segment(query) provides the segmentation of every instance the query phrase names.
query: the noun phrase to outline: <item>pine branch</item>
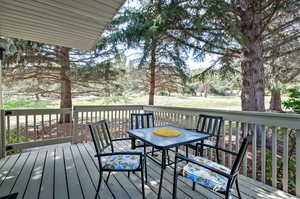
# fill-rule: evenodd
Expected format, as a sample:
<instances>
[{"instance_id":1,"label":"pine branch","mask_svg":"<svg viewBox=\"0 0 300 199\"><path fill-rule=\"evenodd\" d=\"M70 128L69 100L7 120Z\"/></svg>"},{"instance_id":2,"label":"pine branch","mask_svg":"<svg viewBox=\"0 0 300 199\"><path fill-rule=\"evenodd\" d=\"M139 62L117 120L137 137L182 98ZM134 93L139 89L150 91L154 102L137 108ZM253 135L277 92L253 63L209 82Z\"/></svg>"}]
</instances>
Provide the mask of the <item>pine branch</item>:
<instances>
[{"instance_id":1,"label":"pine branch","mask_svg":"<svg viewBox=\"0 0 300 199\"><path fill-rule=\"evenodd\" d=\"M211 50L201 48L185 41L174 36L170 34L168 34L168 38L170 38L170 39L178 41L183 44L191 48L209 53L219 55L223 55L221 56L227 57L240 58L240 56L237 56L233 54L219 52Z\"/></svg>"},{"instance_id":2,"label":"pine branch","mask_svg":"<svg viewBox=\"0 0 300 199\"><path fill-rule=\"evenodd\" d=\"M282 52L279 52L275 54L277 55L272 55L264 57L264 60L267 61L271 59L282 57L296 52L300 52L300 47L297 47L297 48L290 50Z\"/></svg>"}]
</instances>

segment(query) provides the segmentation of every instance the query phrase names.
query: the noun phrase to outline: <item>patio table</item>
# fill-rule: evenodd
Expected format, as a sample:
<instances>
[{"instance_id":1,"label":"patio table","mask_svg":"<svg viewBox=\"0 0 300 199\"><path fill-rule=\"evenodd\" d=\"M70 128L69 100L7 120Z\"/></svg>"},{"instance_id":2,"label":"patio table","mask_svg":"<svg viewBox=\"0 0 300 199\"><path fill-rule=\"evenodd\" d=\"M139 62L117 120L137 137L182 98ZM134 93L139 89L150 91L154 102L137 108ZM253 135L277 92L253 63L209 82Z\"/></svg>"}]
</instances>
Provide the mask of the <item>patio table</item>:
<instances>
[{"instance_id":1,"label":"patio table","mask_svg":"<svg viewBox=\"0 0 300 199\"><path fill-rule=\"evenodd\" d=\"M146 151L146 147L144 147L145 164L146 166L146 157L150 158L150 159L161 166L160 184L159 185L158 197L159 199L161 195L161 191L163 180L164 170L166 166L170 166L174 162L166 164L166 154L167 150L169 150L174 147L176 148L176 152L178 152L178 148L179 146L199 141L202 141L207 138L211 136L209 135L184 129L175 127L173 126L156 126L158 127L148 128L137 129L129 130L127 131L129 135L144 142L144 143L152 146L162 151L162 156L161 163L160 163L152 157L148 155ZM164 128L173 129L180 131L182 133L178 136L174 137L166 137L157 135L153 133L154 129ZM147 181L147 174L146 176L146 183Z\"/></svg>"}]
</instances>

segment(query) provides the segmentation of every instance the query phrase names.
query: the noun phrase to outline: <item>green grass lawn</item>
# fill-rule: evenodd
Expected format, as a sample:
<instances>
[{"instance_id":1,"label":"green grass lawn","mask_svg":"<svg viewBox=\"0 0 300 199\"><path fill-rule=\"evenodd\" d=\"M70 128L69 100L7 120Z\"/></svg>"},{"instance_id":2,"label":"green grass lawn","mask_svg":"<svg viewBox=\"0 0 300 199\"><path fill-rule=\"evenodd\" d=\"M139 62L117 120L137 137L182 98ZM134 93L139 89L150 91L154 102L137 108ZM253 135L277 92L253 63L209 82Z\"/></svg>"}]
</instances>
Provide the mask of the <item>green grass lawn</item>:
<instances>
[{"instance_id":1,"label":"green grass lawn","mask_svg":"<svg viewBox=\"0 0 300 199\"><path fill-rule=\"evenodd\" d=\"M170 106L190 107L201 108L217 109L236 110L241 110L241 106L240 97L234 96L210 96L206 97L176 96L155 96L155 105ZM144 105L148 104L148 96L136 96L132 97L77 97L73 99L73 105L96 105L129 104L139 104ZM10 101L4 103L4 109L18 109L41 108L59 108L59 100L55 99L42 99L38 101L34 100ZM270 97L266 97L266 108L268 108L269 104Z\"/></svg>"}]
</instances>

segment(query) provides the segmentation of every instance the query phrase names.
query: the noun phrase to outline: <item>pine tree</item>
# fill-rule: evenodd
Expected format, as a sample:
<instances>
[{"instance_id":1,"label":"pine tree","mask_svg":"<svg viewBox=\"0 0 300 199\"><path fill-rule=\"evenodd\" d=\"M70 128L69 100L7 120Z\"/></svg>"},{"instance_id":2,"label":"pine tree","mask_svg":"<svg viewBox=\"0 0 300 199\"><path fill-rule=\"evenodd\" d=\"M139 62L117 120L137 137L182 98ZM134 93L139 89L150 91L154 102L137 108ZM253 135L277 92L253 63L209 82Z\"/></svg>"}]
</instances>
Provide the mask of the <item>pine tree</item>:
<instances>
[{"instance_id":1,"label":"pine tree","mask_svg":"<svg viewBox=\"0 0 300 199\"><path fill-rule=\"evenodd\" d=\"M241 72L242 90L241 98L242 102L242 109L250 111L265 111L264 95L265 89L265 61L275 56L270 54L273 49L293 42L299 38L299 31L289 35L282 43L275 45L272 43L268 42L275 34L296 24L300 20L297 15L289 20L284 20L277 26L272 26L273 22L284 14L283 10L288 9L294 13L297 13L299 9L299 2L291 0L264 0L260 1L252 0L231 0L233 1L215 0L181 1L173 0L169 5L175 14L177 15L171 19L173 26L169 31L169 38L180 42L193 49L198 58L201 59L207 54L213 54L218 55L219 65L227 65L239 59L241 64L240 67ZM282 48L277 55L278 58L300 50L299 46L286 51Z\"/></svg>"},{"instance_id":2,"label":"pine tree","mask_svg":"<svg viewBox=\"0 0 300 199\"><path fill-rule=\"evenodd\" d=\"M169 20L169 14L168 6L165 5L163 1L157 0L153 0L140 5L139 7L126 7L120 12L118 17L114 20L107 38L108 43L124 48L125 45L127 49L138 49L142 51L142 55L139 59L139 66L143 67L147 66L150 75L149 80L149 105L154 105L154 97L156 90L156 74L158 70L163 70L163 67L167 65L173 67L184 68L185 64L184 60L185 56L185 52L180 43L176 41L169 40L166 32L171 24Z\"/></svg>"}]
</instances>

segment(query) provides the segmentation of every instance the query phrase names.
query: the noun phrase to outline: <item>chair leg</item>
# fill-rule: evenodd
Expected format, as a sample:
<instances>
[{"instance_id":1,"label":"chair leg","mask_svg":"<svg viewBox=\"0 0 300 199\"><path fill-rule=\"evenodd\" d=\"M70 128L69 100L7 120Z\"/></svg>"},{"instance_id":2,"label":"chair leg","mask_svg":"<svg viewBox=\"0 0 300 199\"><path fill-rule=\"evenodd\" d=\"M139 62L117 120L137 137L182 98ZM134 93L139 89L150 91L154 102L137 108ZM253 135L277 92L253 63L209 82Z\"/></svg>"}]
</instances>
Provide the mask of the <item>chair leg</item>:
<instances>
[{"instance_id":1,"label":"chair leg","mask_svg":"<svg viewBox=\"0 0 300 199\"><path fill-rule=\"evenodd\" d=\"M188 158L189 153L188 152L188 147L189 149L188 145L184 145L186 146L186 157Z\"/></svg>"},{"instance_id":2,"label":"chair leg","mask_svg":"<svg viewBox=\"0 0 300 199\"><path fill-rule=\"evenodd\" d=\"M177 169L177 159L175 156L174 174L173 177L173 188L172 199L176 199L177 191L177 182L178 178Z\"/></svg>"},{"instance_id":3,"label":"chair leg","mask_svg":"<svg viewBox=\"0 0 300 199\"><path fill-rule=\"evenodd\" d=\"M145 194L144 181L144 172L143 165L140 167L142 167L141 170L141 176L142 190L143 199L145 199Z\"/></svg>"},{"instance_id":4,"label":"chair leg","mask_svg":"<svg viewBox=\"0 0 300 199\"><path fill-rule=\"evenodd\" d=\"M243 198L241 196L240 189L239 191L238 179L236 179L236 187L239 199Z\"/></svg>"},{"instance_id":5,"label":"chair leg","mask_svg":"<svg viewBox=\"0 0 300 199\"><path fill-rule=\"evenodd\" d=\"M144 164L145 174L145 178L146 184L148 182L147 171L147 161L146 163L147 157L146 147L144 144Z\"/></svg>"},{"instance_id":6,"label":"chair leg","mask_svg":"<svg viewBox=\"0 0 300 199\"><path fill-rule=\"evenodd\" d=\"M154 147L152 147L152 150L151 155L154 156Z\"/></svg>"},{"instance_id":7,"label":"chair leg","mask_svg":"<svg viewBox=\"0 0 300 199\"><path fill-rule=\"evenodd\" d=\"M103 172L100 172L100 175L98 184L96 192L95 199L97 199L98 194L100 190L102 179Z\"/></svg>"},{"instance_id":8,"label":"chair leg","mask_svg":"<svg viewBox=\"0 0 300 199\"><path fill-rule=\"evenodd\" d=\"M230 191L228 190L225 194L225 199L230 199Z\"/></svg>"},{"instance_id":9,"label":"chair leg","mask_svg":"<svg viewBox=\"0 0 300 199\"><path fill-rule=\"evenodd\" d=\"M192 185L192 190L195 191L195 189L196 183L194 181Z\"/></svg>"},{"instance_id":10,"label":"chair leg","mask_svg":"<svg viewBox=\"0 0 300 199\"><path fill-rule=\"evenodd\" d=\"M130 172L128 170L128 178L130 178Z\"/></svg>"},{"instance_id":11,"label":"chair leg","mask_svg":"<svg viewBox=\"0 0 300 199\"><path fill-rule=\"evenodd\" d=\"M110 170L108 173L108 175L105 183L107 184L108 183L111 172Z\"/></svg>"}]
</instances>

